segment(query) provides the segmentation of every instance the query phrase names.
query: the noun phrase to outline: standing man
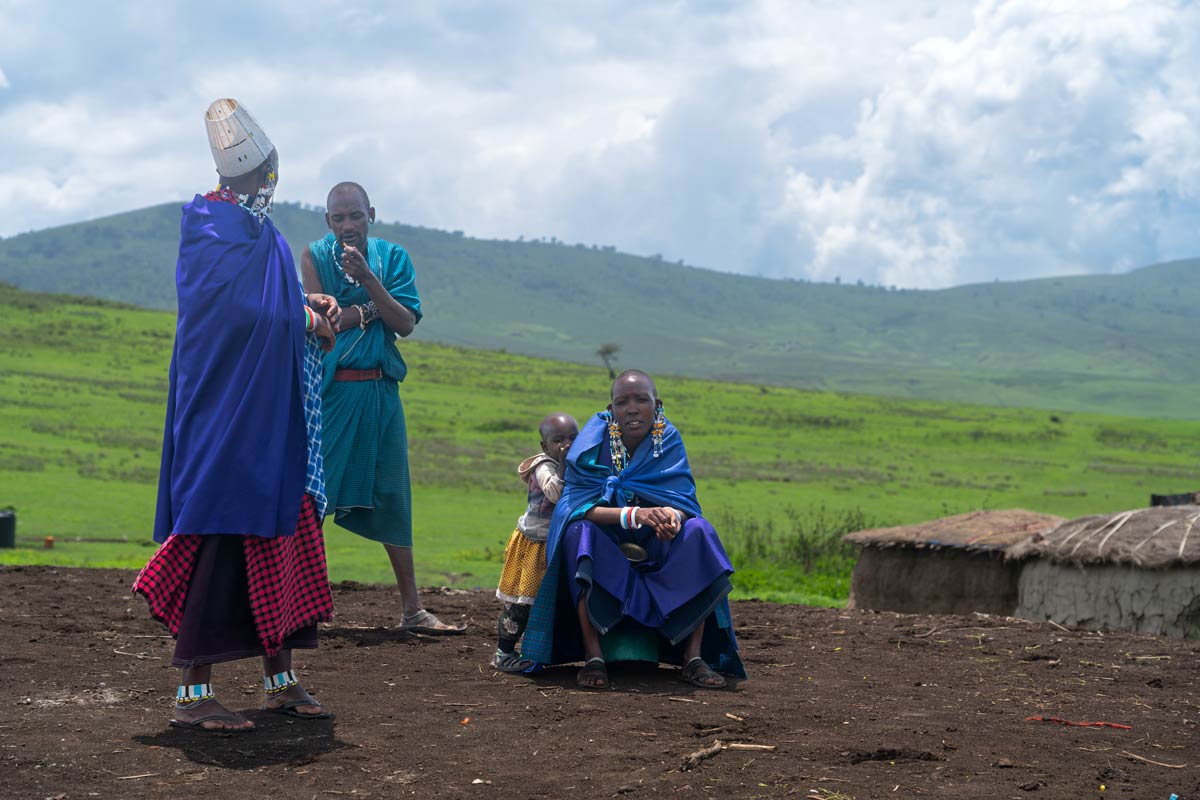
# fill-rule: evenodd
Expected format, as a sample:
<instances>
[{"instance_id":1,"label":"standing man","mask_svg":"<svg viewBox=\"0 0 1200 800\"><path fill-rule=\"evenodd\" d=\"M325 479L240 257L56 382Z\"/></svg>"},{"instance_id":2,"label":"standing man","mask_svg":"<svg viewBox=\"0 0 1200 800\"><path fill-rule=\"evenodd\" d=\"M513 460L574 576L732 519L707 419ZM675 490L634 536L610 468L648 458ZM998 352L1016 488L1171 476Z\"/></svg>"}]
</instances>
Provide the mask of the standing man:
<instances>
[{"instance_id":1,"label":"standing man","mask_svg":"<svg viewBox=\"0 0 1200 800\"><path fill-rule=\"evenodd\" d=\"M268 217L278 176L278 153L249 111L231 98L214 101L204 117L220 181L217 189L184 205L177 267L178 319L171 366L154 538L161 546L137 578L133 590L147 597L151 613L176 637L173 665L183 668L171 725L204 731L248 732L254 724L217 702L211 680L212 664L255 656L263 658L265 709L308 720L331 716L299 683L291 667L291 649L316 647L318 621L330 620L332 609L320 523L325 505L321 456L320 357L317 338L332 348L339 309L332 297L302 294L289 247Z\"/></svg>"},{"instance_id":2,"label":"standing man","mask_svg":"<svg viewBox=\"0 0 1200 800\"><path fill-rule=\"evenodd\" d=\"M422 316L412 263L402 247L377 238L368 238L368 225L376 220L366 191L358 183L344 182L333 187L327 198L326 221L332 233L310 244L300 260L305 290L334 296L342 309L335 346L324 358L324 455L327 495L339 526L385 545L402 598L402 630L437 635L462 633L466 628L447 625L422 607L416 583L412 545L411 499L405 418L397 387L408 371L394 340L409 335Z\"/></svg>"}]
</instances>

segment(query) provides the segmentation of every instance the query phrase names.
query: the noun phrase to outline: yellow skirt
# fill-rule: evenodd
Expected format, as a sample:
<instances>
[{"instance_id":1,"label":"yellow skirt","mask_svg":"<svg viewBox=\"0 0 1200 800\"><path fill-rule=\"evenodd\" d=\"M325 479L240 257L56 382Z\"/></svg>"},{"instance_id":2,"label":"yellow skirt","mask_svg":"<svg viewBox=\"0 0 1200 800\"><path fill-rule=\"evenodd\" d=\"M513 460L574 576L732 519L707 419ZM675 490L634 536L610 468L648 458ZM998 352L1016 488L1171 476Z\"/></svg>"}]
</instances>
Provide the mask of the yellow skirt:
<instances>
[{"instance_id":1,"label":"yellow skirt","mask_svg":"<svg viewBox=\"0 0 1200 800\"><path fill-rule=\"evenodd\" d=\"M525 537L517 528L510 538L506 548L503 568L496 595L502 601L528 605L533 603L546 571L546 544L542 542L535 542Z\"/></svg>"}]
</instances>

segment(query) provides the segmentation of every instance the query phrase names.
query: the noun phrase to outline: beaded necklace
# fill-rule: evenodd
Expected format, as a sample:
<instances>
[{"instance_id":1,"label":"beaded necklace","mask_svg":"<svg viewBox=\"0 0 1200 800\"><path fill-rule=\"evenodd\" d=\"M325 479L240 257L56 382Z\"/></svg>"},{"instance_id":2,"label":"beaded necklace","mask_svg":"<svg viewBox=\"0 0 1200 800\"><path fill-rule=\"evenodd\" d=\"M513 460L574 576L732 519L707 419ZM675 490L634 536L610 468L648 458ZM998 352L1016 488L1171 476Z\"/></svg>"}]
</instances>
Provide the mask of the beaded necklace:
<instances>
[{"instance_id":1,"label":"beaded necklace","mask_svg":"<svg viewBox=\"0 0 1200 800\"><path fill-rule=\"evenodd\" d=\"M205 199L209 201L226 202L236 205L240 205L238 198L227 186L221 186L216 189L204 195Z\"/></svg>"},{"instance_id":2,"label":"beaded necklace","mask_svg":"<svg viewBox=\"0 0 1200 800\"><path fill-rule=\"evenodd\" d=\"M205 194L205 199L209 201L224 202L239 206L245 209L261 222L271 212L271 196L274 187L266 187L257 194L252 204L248 195L235 193L227 186L219 186L218 188Z\"/></svg>"},{"instance_id":3,"label":"beaded necklace","mask_svg":"<svg viewBox=\"0 0 1200 800\"><path fill-rule=\"evenodd\" d=\"M349 285L357 287L362 284L344 271L342 261L342 255L344 248L339 252L336 237L329 246L332 260L337 271L342 274L343 280ZM365 247L362 253L370 271L374 273L370 266L369 257L369 250Z\"/></svg>"}]
</instances>

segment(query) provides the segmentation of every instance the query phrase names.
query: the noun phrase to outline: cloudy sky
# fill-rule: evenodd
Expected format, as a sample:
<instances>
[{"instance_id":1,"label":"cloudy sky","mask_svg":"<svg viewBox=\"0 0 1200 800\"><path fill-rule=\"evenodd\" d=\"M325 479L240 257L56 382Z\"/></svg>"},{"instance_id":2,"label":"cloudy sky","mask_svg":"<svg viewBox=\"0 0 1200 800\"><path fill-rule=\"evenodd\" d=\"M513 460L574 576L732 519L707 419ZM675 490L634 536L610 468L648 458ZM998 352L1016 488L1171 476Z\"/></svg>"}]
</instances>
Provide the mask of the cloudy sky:
<instances>
[{"instance_id":1,"label":"cloudy sky","mask_svg":"<svg viewBox=\"0 0 1200 800\"><path fill-rule=\"evenodd\" d=\"M599 244L722 270L772 276L923 287L1085 272L1112 272L1200 252L1200 10L1194 2L1090 0L837 0L522 2L323 2L319 0L94 3L0 0L0 237L187 197L215 182L201 116L212 98L232 95L253 111L281 152L280 199L321 205L330 184L347 178L365 183L382 218L495 238L540 237Z\"/></svg>"}]
</instances>

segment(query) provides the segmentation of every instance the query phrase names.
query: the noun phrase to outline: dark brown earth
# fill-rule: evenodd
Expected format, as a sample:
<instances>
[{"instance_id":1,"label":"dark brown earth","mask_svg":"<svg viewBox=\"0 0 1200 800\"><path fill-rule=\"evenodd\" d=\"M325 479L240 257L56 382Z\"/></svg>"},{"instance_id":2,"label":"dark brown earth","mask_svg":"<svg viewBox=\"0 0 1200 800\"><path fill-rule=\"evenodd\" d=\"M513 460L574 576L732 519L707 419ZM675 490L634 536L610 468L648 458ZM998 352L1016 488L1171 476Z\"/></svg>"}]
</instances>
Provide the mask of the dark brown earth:
<instances>
[{"instance_id":1,"label":"dark brown earth","mask_svg":"<svg viewBox=\"0 0 1200 800\"><path fill-rule=\"evenodd\" d=\"M346 584L335 587L336 622L324 629L321 649L296 655L307 684L338 715L335 722L294 721L253 711L262 700L256 663L241 662L218 669L218 695L256 720L259 729L245 736L195 734L166 726L177 673L169 664L172 644L129 591L131 572L0 566L0 798L279 798L394 797L545 798L579 797L1070 798L1109 797L1189 800L1200 796L1200 697L1196 688L1198 643L1137 635L1068 631L1001 617L900 615L739 602L733 611L751 679L723 692L695 690L676 681L675 670L613 666L611 692L577 691L572 668L556 668L535 679L494 674L485 664L492 650L496 602L488 594L428 591L427 602L442 617L468 621L468 635L442 639L398 634L395 590ZM775 750L722 750L684 771L684 759L716 742L769 745ZM1026 720L1030 715L1127 724L1132 730L1070 727Z\"/></svg>"}]
</instances>

